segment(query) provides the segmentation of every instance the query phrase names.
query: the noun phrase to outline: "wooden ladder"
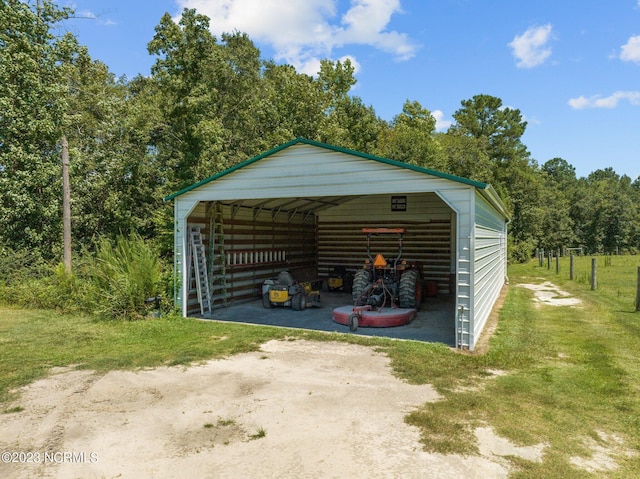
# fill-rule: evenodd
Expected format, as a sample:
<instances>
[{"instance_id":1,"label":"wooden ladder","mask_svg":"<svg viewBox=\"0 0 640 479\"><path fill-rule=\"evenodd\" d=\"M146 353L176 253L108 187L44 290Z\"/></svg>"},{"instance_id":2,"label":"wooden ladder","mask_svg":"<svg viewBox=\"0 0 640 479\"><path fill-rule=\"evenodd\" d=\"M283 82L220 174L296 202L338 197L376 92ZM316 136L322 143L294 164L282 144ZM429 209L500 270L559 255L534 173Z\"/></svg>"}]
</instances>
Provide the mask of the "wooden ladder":
<instances>
[{"instance_id":1,"label":"wooden ladder","mask_svg":"<svg viewBox=\"0 0 640 479\"><path fill-rule=\"evenodd\" d=\"M201 315L211 314L211 293L208 279L206 255L200 228L199 226L189 226L189 231L192 253L198 301L200 305Z\"/></svg>"}]
</instances>

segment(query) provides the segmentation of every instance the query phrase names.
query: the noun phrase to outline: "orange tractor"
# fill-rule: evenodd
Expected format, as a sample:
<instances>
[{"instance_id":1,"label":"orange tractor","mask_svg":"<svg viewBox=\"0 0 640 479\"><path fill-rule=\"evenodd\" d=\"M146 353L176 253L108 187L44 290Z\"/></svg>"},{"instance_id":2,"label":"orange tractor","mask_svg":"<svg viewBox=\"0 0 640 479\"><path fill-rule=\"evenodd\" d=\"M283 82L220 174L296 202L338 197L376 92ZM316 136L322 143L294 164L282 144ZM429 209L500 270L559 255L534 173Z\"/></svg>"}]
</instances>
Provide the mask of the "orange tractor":
<instances>
[{"instance_id":1,"label":"orange tractor","mask_svg":"<svg viewBox=\"0 0 640 479\"><path fill-rule=\"evenodd\" d=\"M333 315L336 322L348 325L353 332L360 326L381 327L396 326L406 324L415 317L422 301L422 287L421 283L422 269L420 263L410 263L402 258L402 241L405 228L365 228L361 231L367 235L367 258L362 269L358 270L353 277L352 294L354 305L347 315L347 307L336 308ZM371 235L397 234L399 238L399 250L395 259L387 260L380 252L374 257L371 252Z\"/></svg>"}]
</instances>

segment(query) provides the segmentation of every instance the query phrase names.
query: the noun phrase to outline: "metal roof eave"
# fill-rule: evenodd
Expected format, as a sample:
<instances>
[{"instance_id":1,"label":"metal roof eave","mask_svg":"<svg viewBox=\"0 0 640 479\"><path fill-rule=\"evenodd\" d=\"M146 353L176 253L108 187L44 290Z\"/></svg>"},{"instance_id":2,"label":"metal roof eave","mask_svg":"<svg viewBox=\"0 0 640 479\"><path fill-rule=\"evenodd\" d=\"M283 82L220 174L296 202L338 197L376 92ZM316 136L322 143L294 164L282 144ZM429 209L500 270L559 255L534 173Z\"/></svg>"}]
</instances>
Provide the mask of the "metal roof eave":
<instances>
[{"instance_id":1,"label":"metal roof eave","mask_svg":"<svg viewBox=\"0 0 640 479\"><path fill-rule=\"evenodd\" d=\"M371 160L397 167L410 170L448 180L474 187L486 198L495 209L507 219L510 219L510 215L501 199L493 187L489 184L477 181L406 163L360 152L303 138L296 138L254 157L225 170L182 189L164 198L164 201L170 201L177 197L195 189L241 169L256 162L297 144L304 144L343 153L349 155Z\"/></svg>"},{"instance_id":2,"label":"metal roof eave","mask_svg":"<svg viewBox=\"0 0 640 479\"><path fill-rule=\"evenodd\" d=\"M486 184L485 188L478 188L478 190L481 194L505 219L509 221L511 220L511 216L508 211L506 206L494 188L490 184Z\"/></svg>"},{"instance_id":3,"label":"metal roof eave","mask_svg":"<svg viewBox=\"0 0 640 479\"><path fill-rule=\"evenodd\" d=\"M236 165L201 181L184 188L164 198L164 201L169 201L179 196L236 171L287 148L299 144L304 144L347 154L418 172L472 186L480 189L487 188L487 184L429 169L401 162L335 146L301 138L296 138L259 155Z\"/></svg>"}]
</instances>

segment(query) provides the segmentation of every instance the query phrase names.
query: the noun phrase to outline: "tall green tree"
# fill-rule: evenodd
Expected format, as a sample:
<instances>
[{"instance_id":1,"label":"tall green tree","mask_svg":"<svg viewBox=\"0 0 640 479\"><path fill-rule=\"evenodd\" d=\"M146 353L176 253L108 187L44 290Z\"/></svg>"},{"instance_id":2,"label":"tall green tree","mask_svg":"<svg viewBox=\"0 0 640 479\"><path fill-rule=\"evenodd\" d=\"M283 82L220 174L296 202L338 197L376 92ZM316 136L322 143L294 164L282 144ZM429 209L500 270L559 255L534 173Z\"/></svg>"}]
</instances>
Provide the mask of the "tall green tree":
<instances>
[{"instance_id":1,"label":"tall green tree","mask_svg":"<svg viewBox=\"0 0 640 479\"><path fill-rule=\"evenodd\" d=\"M571 208L577 185L577 181L574 167L561 158L554 158L542 164L541 171L543 175L544 186L541 195L544 206L542 222L542 234L539 239L538 246L548 250L561 250L565 247L577 246L577 237L575 233L575 224L571 214Z\"/></svg>"},{"instance_id":2,"label":"tall green tree","mask_svg":"<svg viewBox=\"0 0 640 479\"><path fill-rule=\"evenodd\" d=\"M527 122L522 120L521 111L503 106L502 99L484 94L479 94L468 100L462 100L460 109L452 115L456 122L451 128L459 133L470 136L484 142L491 160L498 163L529 157L521 138L526 129Z\"/></svg>"},{"instance_id":3,"label":"tall green tree","mask_svg":"<svg viewBox=\"0 0 640 479\"><path fill-rule=\"evenodd\" d=\"M378 142L378 150L382 156L415 165L437 169L441 169L442 163L439 159L439 148L434 138L436 122L430 111L422 106L419 102L406 100L403 106L402 112L395 116L388 128L381 132Z\"/></svg>"},{"instance_id":4,"label":"tall green tree","mask_svg":"<svg viewBox=\"0 0 640 479\"><path fill-rule=\"evenodd\" d=\"M327 103L327 95L322 89L319 81L308 75L298 73L292 65L278 65L271 61L265 63L264 76L264 83L265 97L260 106L263 110L266 124L271 128L270 135L272 144L280 144L297 137L301 137L319 141L323 140L321 132L325 119L325 110Z\"/></svg>"},{"instance_id":5,"label":"tall green tree","mask_svg":"<svg viewBox=\"0 0 640 479\"><path fill-rule=\"evenodd\" d=\"M61 166L58 148L66 108L67 88L60 76L60 47L50 30L52 25L67 17L70 11L65 9L61 10L49 1L43 0L37 7L17 0L5 0L0 3L0 103L0 222L0 240L9 244L12 248L32 250L47 258L55 257L61 250Z\"/></svg>"},{"instance_id":6,"label":"tall green tree","mask_svg":"<svg viewBox=\"0 0 640 479\"><path fill-rule=\"evenodd\" d=\"M447 173L466 178L490 184L495 184L493 173L493 166L481 140L474 137L461 134L455 130L451 130L446 133L436 135L436 141L440 149L441 162L434 167Z\"/></svg>"},{"instance_id":7,"label":"tall green tree","mask_svg":"<svg viewBox=\"0 0 640 479\"><path fill-rule=\"evenodd\" d=\"M527 125L519 110L503 107L501 99L489 95L481 94L461 102L461 108L452 115L456 122L447 133L473 138L486 153L492 165L493 185L502 196L512 213L511 232L515 245L520 249L533 249L542 237L541 226L544 213L543 194L543 178L536 164L531 161L529 153L521 140Z\"/></svg>"},{"instance_id":8,"label":"tall green tree","mask_svg":"<svg viewBox=\"0 0 640 479\"><path fill-rule=\"evenodd\" d=\"M595 170L586 178L580 180L578 189L572 207L572 214L575 220L578 239L591 253L611 253L622 250L636 248L637 226L640 217L637 203L633 201L634 195L631 179L625 175L619 176L610 166L608 168Z\"/></svg>"},{"instance_id":9,"label":"tall green tree","mask_svg":"<svg viewBox=\"0 0 640 479\"><path fill-rule=\"evenodd\" d=\"M78 245L91 245L101 236L113 239L124 233L135 232L146 238L153 236L155 227L152 219L153 211L161 202L160 190L161 180L155 164L155 155L148 148L150 140L150 125L143 119L154 116L153 104L146 95L144 104L135 95L138 83L117 80L104 63L91 59L86 48L78 44L76 38L67 33L60 44L64 45L61 72L68 85L68 106L65 118L65 130L71 146L73 201L73 227L74 237Z\"/></svg>"},{"instance_id":10,"label":"tall green tree","mask_svg":"<svg viewBox=\"0 0 640 479\"><path fill-rule=\"evenodd\" d=\"M350 60L346 58L344 62L338 61L322 60L317 80L325 102L323 110L325 118L321 128L321 141L339 146L373 154L376 150L378 137L382 122L377 116L373 108L365 105L360 97L349 95L350 89L357 83L354 74L355 70Z\"/></svg>"},{"instance_id":11,"label":"tall green tree","mask_svg":"<svg viewBox=\"0 0 640 479\"><path fill-rule=\"evenodd\" d=\"M156 119L157 124L153 136L154 145L166 180L167 194L203 178L205 171L212 169L214 173L226 166L222 157L224 134L219 103L225 87L218 81L220 74L216 69L224 68L221 63L214 60L217 54L216 40L209 31L209 18L192 10L185 9L179 23L175 23L168 13L162 17L148 46L149 53L158 57L152 68L153 81L157 84L160 117Z\"/></svg>"}]
</instances>

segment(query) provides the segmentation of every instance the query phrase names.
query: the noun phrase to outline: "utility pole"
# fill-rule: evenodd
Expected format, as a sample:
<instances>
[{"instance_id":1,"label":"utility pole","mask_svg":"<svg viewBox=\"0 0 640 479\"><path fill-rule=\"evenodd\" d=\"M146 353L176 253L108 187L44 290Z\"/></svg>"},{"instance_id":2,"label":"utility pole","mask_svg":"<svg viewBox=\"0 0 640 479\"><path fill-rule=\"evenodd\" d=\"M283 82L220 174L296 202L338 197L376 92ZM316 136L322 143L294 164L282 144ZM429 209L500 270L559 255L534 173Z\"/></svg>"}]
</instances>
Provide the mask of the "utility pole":
<instances>
[{"instance_id":1,"label":"utility pole","mask_svg":"<svg viewBox=\"0 0 640 479\"><path fill-rule=\"evenodd\" d=\"M72 258L71 253L71 219L70 196L69 165L69 159L68 144L66 136L63 135L61 140L62 152L62 173L63 195L63 263L67 273L71 273Z\"/></svg>"}]
</instances>

